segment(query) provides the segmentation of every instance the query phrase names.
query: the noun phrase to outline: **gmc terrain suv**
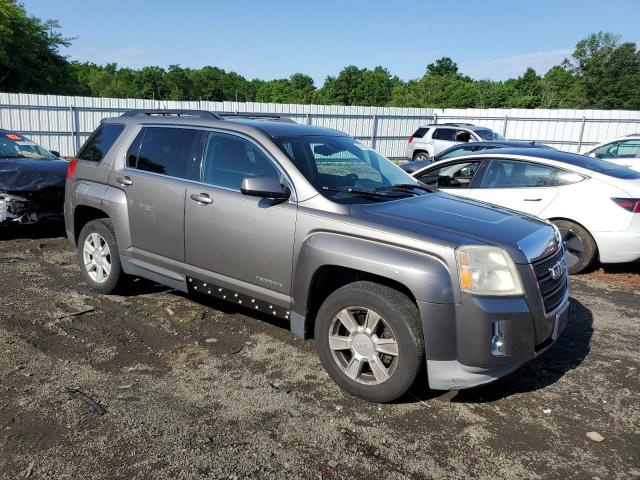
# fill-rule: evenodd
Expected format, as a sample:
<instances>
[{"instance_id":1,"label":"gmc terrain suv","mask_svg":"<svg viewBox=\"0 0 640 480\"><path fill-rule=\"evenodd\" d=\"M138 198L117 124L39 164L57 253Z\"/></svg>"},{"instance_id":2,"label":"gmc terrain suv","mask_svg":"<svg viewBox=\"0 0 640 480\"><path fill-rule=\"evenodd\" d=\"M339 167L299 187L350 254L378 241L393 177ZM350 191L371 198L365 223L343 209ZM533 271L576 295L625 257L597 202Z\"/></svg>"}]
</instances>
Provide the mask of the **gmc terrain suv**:
<instances>
[{"instance_id":1,"label":"gmc terrain suv","mask_svg":"<svg viewBox=\"0 0 640 480\"><path fill-rule=\"evenodd\" d=\"M470 141L474 142L489 141L503 141L507 139L500 134L488 128L466 123L446 123L421 126L408 138L405 154L406 158L413 161L420 160L427 160L432 157L457 144Z\"/></svg>"},{"instance_id":2,"label":"gmc terrain suv","mask_svg":"<svg viewBox=\"0 0 640 480\"><path fill-rule=\"evenodd\" d=\"M208 111L130 111L119 118L105 119L70 164L66 189L65 218L69 240L77 246L83 279L95 290L107 294L126 287L128 276L144 277L184 292L197 292L230 301L288 322L293 333L303 339L313 334L320 359L330 376L346 391L371 401L388 402L405 394L425 365L431 389L461 389L486 383L510 373L548 348L557 338L567 321L568 287L564 253L557 230L548 223L504 209L432 191L373 150L339 131L285 122L226 118Z\"/></svg>"}]
</instances>

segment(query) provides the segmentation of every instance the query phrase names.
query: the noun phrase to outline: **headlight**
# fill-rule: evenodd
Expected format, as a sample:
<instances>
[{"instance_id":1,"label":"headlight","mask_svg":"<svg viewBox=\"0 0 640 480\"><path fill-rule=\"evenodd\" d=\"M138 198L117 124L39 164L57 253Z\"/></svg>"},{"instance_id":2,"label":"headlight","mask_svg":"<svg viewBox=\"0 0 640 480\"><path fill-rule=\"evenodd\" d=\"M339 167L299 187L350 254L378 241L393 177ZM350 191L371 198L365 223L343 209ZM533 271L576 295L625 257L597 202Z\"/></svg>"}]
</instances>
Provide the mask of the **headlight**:
<instances>
[{"instance_id":1,"label":"headlight","mask_svg":"<svg viewBox=\"0 0 640 480\"><path fill-rule=\"evenodd\" d=\"M458 267L460 286L463 291L472 294L502 296L524 294L519 274L512 259L504 250L492 246L464 245L456 248L456 255Z\"/></svg>"}]
</instances>

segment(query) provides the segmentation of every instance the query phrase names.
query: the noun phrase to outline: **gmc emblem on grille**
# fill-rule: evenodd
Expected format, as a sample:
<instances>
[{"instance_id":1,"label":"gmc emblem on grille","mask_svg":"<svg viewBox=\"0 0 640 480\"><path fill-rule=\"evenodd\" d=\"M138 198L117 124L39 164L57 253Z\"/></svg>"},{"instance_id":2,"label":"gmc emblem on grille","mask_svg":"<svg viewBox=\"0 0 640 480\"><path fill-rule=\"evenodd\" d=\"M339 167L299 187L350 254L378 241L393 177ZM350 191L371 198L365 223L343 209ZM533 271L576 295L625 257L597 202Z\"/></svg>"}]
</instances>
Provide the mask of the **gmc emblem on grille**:
<instances>
[{"instance_id":1,"label":"gmc emblem on grille","mask_svg":"<svg viewBox=\"0 0 640 480\"><path fill-rule=\"evenodd\" d=\"M562 275L564 271L564 262L561 260L554 265L550 268L549 269L549 273L550 271L553 280L555 280L559 279Z\"/></svg>"}]
</instances>

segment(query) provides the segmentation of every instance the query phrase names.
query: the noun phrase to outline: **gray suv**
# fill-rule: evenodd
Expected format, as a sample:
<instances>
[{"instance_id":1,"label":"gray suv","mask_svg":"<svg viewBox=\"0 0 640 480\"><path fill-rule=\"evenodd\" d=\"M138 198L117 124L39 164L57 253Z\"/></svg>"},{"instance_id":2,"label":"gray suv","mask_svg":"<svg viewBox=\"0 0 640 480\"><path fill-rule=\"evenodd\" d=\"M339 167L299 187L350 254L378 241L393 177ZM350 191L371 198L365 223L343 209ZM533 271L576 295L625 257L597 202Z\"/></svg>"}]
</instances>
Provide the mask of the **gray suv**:
<instances>
[{"instance_id":1,"label":"gray suv","mask_svg":"<svg viewBox=\"0 0 640 480\"><path fill-rule=\"evenodd\" d=\"M214 296L282 320L300 339L314 336L318 355L329 375L347 392L371 401L389 402L405 394L425 367L431 389L462 389L490 382L509 373L546 350L554 342L567 322L568 286L565 258L558 232L552 225L523 214L430 190L376 152L339 131L285 122L223 117L208 111L157 111L134 111L103 121L70 164L66 188L65 215L68 238L77 247L83 278L94 290L106 294L126 289L128 277L143 277L182 291Z\"/></svg>"}]
</instances>

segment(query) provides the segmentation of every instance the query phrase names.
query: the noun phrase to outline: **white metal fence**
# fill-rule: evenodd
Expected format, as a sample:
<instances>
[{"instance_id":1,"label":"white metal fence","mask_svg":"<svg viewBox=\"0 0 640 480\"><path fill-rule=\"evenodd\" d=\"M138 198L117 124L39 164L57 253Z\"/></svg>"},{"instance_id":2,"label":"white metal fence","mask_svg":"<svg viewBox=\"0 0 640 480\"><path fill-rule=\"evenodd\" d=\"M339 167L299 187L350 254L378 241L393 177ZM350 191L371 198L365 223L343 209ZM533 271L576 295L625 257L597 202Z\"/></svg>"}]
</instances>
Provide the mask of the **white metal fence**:
<instances>
[{"instance_id":1,"label":"white metal fence","mask_svg":"<svg viewBox=\"0 0 640 480\"><path fill-rule=\"evenodd\" d=\"M59 151L63 156L73 156L103 117L116 116L129 109L146 108L150 109L163 108L197 109L224 112L284 114L297 122L333 128L346 132L375 148L389 158L403 157L407 138L419 125L427 123L466 122L488 127L503 134L509 139L532 140L549 144L568 151L579 151L583 148L616 136L640 132L640 111L509 109L432 109L385 107L363 107L194 101L164 101L0 93L0 128L15 130L29 136L46 148Z\"/></svg>"}]
</instances>

